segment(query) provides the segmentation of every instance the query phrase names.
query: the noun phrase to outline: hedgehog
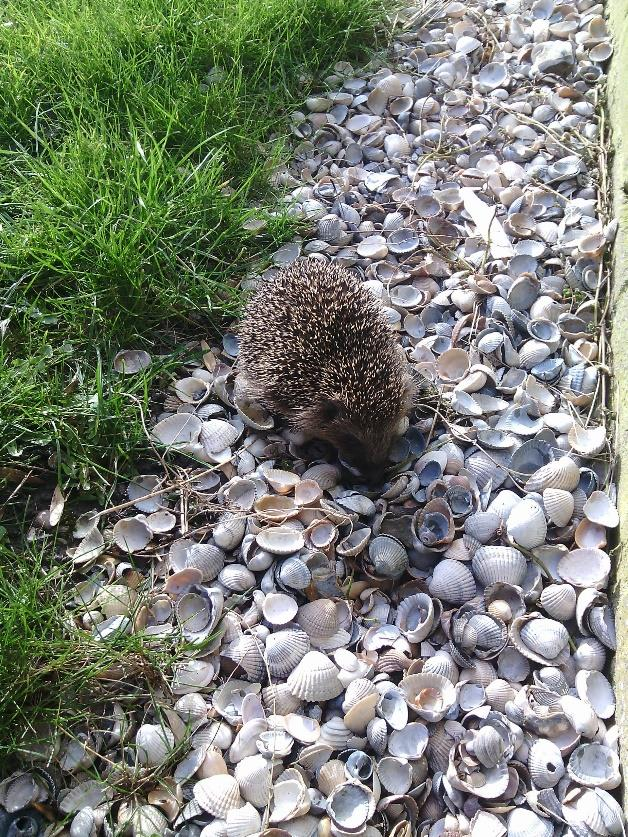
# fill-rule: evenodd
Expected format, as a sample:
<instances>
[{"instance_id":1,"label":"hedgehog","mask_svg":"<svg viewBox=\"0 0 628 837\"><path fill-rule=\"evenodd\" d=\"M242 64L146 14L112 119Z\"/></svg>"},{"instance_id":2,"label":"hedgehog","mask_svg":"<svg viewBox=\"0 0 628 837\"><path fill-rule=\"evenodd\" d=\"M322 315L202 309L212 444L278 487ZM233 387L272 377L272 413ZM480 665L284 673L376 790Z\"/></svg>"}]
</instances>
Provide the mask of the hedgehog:
<instances>
[{"instance_id":1,"label":"hedgehog","mask_svg":"<svg viewBox=\"0 0 628 837\"><path fill-rule=\"evenodd\" d=\"M238 329L237 392L243 397L261 404L271 413L285 418L292 429L301 432L305 437L322 439L336 448L342 461L372 482L381 479L394 437L404 432L417 392L415 380L401 348L378 300L351 272L337 265L315 259L300 259L262 283L249 301Z\"/></svg>"}]
</instances>

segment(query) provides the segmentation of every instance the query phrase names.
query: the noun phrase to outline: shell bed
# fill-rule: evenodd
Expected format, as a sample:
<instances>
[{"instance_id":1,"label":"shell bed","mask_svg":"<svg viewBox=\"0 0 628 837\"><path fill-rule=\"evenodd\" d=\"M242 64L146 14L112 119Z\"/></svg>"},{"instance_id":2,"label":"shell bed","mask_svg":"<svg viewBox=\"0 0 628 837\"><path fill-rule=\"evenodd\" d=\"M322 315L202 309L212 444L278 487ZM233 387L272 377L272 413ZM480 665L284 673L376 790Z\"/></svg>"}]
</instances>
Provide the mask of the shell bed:
<instances>
[{"instance_id":1,"label":"shell bed","mask_svg":"<svg viewBox=\"0 0 628 837\"><path fill-rule=\"evenodd\" d=\"M292 116L293 161L277 175L291 213L310 220L312 237L283 246L253 285L299 256L336 261L354 271L380 300L410 362L438 391L426 417L414 417L392 451L395 471L376 495L344 478L333 451L297 438L255 405L234 401L232 369L238 341L227 333L221 346L205 346L203 364L190 364L152 420L153 470L131 482L117 508L80 517L69 550L77 574L70 620L104 643L123 633L142 632L155 649L185 643L186 653L150 699L131 698L125 681L103 707L101 728L77 728L0 785L1 806L35 830L41 802L72 837L174 835L185 837L328 837L412 837L620 837L625 820L613 793L620 783L614 691L605 673L615 645L613 612L605 591L613 567L608 548L618 524L606 412L605 253L616 229L606 206L605 141L598 98L611 48L600 5L593 1L454 2L406 11L390 52L359 71L339 63L323 90ZM152 362L145 352L128 350L116 356L115 370L132 375Z\"/></svg>"}]
</instances>

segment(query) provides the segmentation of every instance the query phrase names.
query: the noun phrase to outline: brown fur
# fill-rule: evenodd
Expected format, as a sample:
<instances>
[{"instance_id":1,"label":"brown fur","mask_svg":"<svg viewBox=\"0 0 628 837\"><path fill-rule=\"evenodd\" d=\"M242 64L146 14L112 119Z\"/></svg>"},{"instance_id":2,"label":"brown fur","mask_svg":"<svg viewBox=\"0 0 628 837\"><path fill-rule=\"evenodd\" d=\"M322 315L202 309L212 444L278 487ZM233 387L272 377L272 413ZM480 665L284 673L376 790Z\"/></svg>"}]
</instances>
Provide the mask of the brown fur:
<instances>
[{"instance_id":1,"label":"brown fur","mask_svg":"<svg viewBox=\"0 0 628 837\"><path fill-rule=\"evenodd\" d=\"M383 467L401 421L411 408L415 392L415 386L403 353L377 299L348 271L331 263L302 259L262 283L250 301L239 328L238 389L248 397L263 404L270 412L285 417L293 428L333 444L347 462L365 472Z\"/></svg>"}]
</instances>

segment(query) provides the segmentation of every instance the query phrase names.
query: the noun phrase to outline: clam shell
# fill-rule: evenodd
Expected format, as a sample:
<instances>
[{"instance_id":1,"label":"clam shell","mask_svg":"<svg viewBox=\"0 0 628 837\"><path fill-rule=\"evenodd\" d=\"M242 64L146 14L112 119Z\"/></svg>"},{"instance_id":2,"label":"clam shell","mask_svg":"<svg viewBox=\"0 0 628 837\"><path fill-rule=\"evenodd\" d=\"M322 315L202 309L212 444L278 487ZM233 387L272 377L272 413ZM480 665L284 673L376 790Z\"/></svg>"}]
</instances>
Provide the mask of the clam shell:
<instances>
[{"instance_id":1,"label":"clam shell","mask_svg":"<svg viewBox=\"0 0 628 837\"><path fill-rule=\"evenodd\" d=\"M567 630L563 624L555 620L545 618L536 613L532 613L515 619L512 623L510 633L512 641L518 651L530 659L543 665L550 665L562 661L568 648L569 635Z\"/></svg>"},{"instance_id":2,"label":"clam shell","mask_svg":"<svg viewBox=\"0 0 628 837\"><path fill-rule=\"evenodd\" d=\"M393 730L390 734L388 741L388 752L394 756L412 761L420 758L426 750L429 738L427 727L423 724L416 722L411 722L402 730Z\"/></svg>"},{"instance_id":3,"label":"clam shell","mask_svg":"<svg viewBox=\"0 0 628 837\"><path fill-rule=\"evenodd\" d=\"M502 583L519 586L523 581L527 568L527 561L523 554L515 548L498 546L485 546L478 549L472 559L472 566L473 572L478 582L487 587L497 583Z\"/></svg>"},{"instance_id":4,"label":"clam shell","mask_svg":"<svg viewBox=\"0 0 628 837\"><path fill-rule=\"evenodd\" d=\"M619 516L615 507L611 502L607 494L600 491L593 491L585 503L583 511L588 520L596 524L609 528L616 528L619 524Z\"/></svg>"},{"instance_id":5,"label":"clam shell","mask_svg":"<svg viewBox=\"0 0 628 837\"><path fill-rule=\"evenodd\" d=\"M309 702L330 700L340 695L344 688L338 677L338 669L331 660L319 651L308 651L286 681L293 695Z\"/></svg>"},{"instance_id":6,"label":"clam shell","mask_svg":"<svg viewBox=\"0 0 628 837\"><path fill-rule=\"evenodd\" d=\"M371 791L360 783L354 781L345 783L335 788L327 799L326 810L334 825L342 832L359 833L375 811L375 799Z\"/></svg>"},{"instance_id":7,"label":"clam shell","mask_svg":"<svg viewBox=\"0 0 628 837\"><path fill-rule=\"evenodd\" d=\"M549 520L557 526L566 526L570 521L574 511L574 496L569 492L558 489L548 488L543 491L543 501L545 512Z\"/></svg>"},{"instance_id":8,"label":"clam shell","mask_svg":"<svg viewBox=\"0 0 628 837\"><path fill-rule=\"evenodd\" d=\"M544 589L540 596L539 603L550 617L559 621L566 621L570 619L575 615L576 605L576 594L574 588L569 584L551 584Z\"/></svg>"},{"instance_id":9,"label":"clam shell","mask_svg":"<svg viewBox=\"0 0 628 837\"><path fill-rule=\"evenodd\" d=\"M546 739L538 739L529 750L528 759L528 769L535 787L540 789L551 788L558 784L565 772L565 768L559 748L553 743Z\"/></svg>"},{"instance_id":10,"label":"clam shell","mask_svg":"<svg viewBox=\"0 0 628 837\"><path fill-rule=\"evenodd\" d=\"M546 489L553 488L571 492L577 487L580 480L580 472L576 463L568 456L564 456L542 467L531 476L525 483L525 490L529 492L542 492Z\"/></svg>"},{"instance_id":11,"label":"clam shell","mask_svg":"<svg viewBox=\"0 0 628 837\"><path fill-rule=\"evenodd\" d=\"M457 561L450 559L443 559L435 567L428 586L430 594L434 597L455 604L463 604L472 598L476 593L476 585L472 574L464 565Z\"/></svg>"},{"instance_id":12,"label":"clam shell","mask_svg":"<svg viewBox=\"0 0 628 837\"><path fill-rule=\"evenodd\" d=\"M592 427L584 427L574 423L568 434L568 440L573 449L579 454L589 457L597 455L605 448L607 443L606 428L602 426Z\"/></svg>"},{"instance_id":13,"label":"clam shell","mask_svg":"<svg viewBox=\"0 0 628 837\"><path fill-rule=\"evenodd\" d=\"M547 524L543 510L534 500L526 498L520 501L512 510L507 521L507 533L509 538L518 545L530 550L544 543L547 533Z\"/></svg>"},{"instance_id":14,"label":"clam shell","mask_svg":"<svg viewBox=\"0 0 628 837\"><path fill-rule=\"evenodd\" d=\"M527 808L517 807L510 811L507 818L508 837L552 837L554 831L554 827L551 820L542 817Z\"/></svg>"},{"instance_id":15,"label":"clam shell","mask_svg":"<svg viewBox=\"0 0 628 837\"><path fill-rule=\"evenodd\" d=\"M502 737L497 730L490 726L486 725L475 732L471 741L467 745L467 749L471 750L475 757L484 767L489 768L495 767L503 757L506 745Z\"/></svg>"},{"instance_id":16,"label":"clam shell","mask_svg":"<svg viewBox=\"0 0 628 837\"><path fill-rule=\"evenodd\" d=\"M398 607L394 624L402 631L409 641L414 643L419 642L426 638L433 630L435 618L433 601L429 596L423 593L418 593L402 600Z\"/></svg>"},{"instance_id":17,"label":"clam shell","mask_svg":"<svg viewBox=\"0 0 628 837\"><path fill-rule=\"evenodd\" d=\"M404 693L397 687L392 686L382 691L377 706L377 714L384 719L393 730L401 730L405 729L408 723L408 710Z\"/></svg>"},{"instance_id":18,"label":"clam shell","mask_svg":"<svg viewBox=\"0 0 628 837\"><path fill-rule=\"evenodd\" d=\"M261 816L254 806L247 802L240 808L233 808L228 811L226 815L227 833L229 837L248 837L261 831Z\"/></svg>"},{"instance_id":19,"label":"clam shell","mask_svg":"<svg viewBox=\"0 0 628 837\"><path fill-rule=\"evenodd\" d=\"M409 563L407 551L401 542L390 536L381 535L372 539L368 546L369 557L377 575L389 578L398 578L407 570Z\"/></svg>"},{"instance_id":20,"label":"clam shell","mask_svg":"<svg viewBox=\"0 0 628 837\"><path fill-rule=\"evenodd\" d=\"M153 534L144 517L140 516L136 517L123 518L116 523L113 530L113 538L117 546L124 552L132 553L140 551L146 547L150 541Z\"/></svg>"},{"instance_id":21,"label":"clam shell","mask_svg":"<svg viewBox=\"0 0 628 837\"><path fill-rule=\"evenodd\" d=\"M420 673L405 676L400 683L400 687L404 694L409 708L422 719L433 723L442 719L456 702L456 690L453 684L442 675L427 673Z\"/></svg>"}]
</instances>

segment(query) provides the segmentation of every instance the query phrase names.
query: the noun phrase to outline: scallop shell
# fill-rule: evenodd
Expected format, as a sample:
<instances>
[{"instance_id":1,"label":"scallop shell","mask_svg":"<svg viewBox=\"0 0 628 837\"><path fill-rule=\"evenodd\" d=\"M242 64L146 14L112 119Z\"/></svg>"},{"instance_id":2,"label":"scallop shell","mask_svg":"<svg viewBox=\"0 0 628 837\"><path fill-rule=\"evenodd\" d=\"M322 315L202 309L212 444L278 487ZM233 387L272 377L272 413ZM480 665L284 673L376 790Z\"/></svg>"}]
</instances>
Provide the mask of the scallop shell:
<instances>
[{"instance_id":1,"label":"scallop shell","mask_svg":"<svg viewBox=\"0 0 628 837\"><path fill-rule=\"evenodd\" d=\"M345 689L338 678L338 669L331 660L319 651L309 651L289 676L287 682L293 695L307 701L325 701L337 697Z\"/></svg>"},{"instance_id":2,"label":"scallop shell","mask_svg":"<svg viewBox=\"0 0 628 837\"><path fill-rule=\"evenodd\" d=\"M310 642L306 633L302 631L289 629L270 634L266 640L266 662L270 676L285 678L290 674L310 649Z\"/></svg>"},{"instance_id":3,"label":"scallop shell","mask_svg":"<svg viewBox=\"0 0 628 837\"><path fill-rule=\"evenodd\" d=\"M264 809L270 802L273 778L273 763L260 754L242 758L234 767L234 776L242 798L257 808Z\"/></svg>"},{"instance_id":4,"label":"scallop shell","mask_svg":"<svg viewBox=\"0 0 628 837\"><path fill-rule=\"evenodd\" d=\"M170 756L175 746L175 737L171 730L165 726L150 724L144 724L137 731L135 738L135 743L137 750L137 756L139 763L148 766L158 766Z\"/></svg>"},{"instance_id":5,"label":"scallop shell","mask_svg":"<svg viewBox=\"0 0 628 837\"><path fill-rule=\"evenodd\" d=\"M152 538L152 532L143 516L124 518L116 523L113 530L113 538L117 546L124 552L133 553L140 551L146 547Z\"/></svg>"},{"instance_id":6,"label":"scallop shell","mask_svg":"<svg viewBox=\"0 0 628 837\"><path fill-rule=\"evenodd\" d=\"M579 746L572 753L567 766L567 770L571 778L579 784L594 788L611 789L617 787L620 781L620 771L618 755L608 747L596 742L591 742Z\"/></svg>"},{"instance_id":7,"label":"scallop shell","mask_svg":"<svg viewBox=\"0 0 628 837\"><path fill-rule=\"evenodd\" d=\"M524 807L517 807L510 811L507 818L508 837L552 837L554 831L554 827L552 821L546 818L540 816L534 812Z\"/></svg>"},{"instance_id":8,"label":"scallop shell","mask_svg":"<svg viewBox=\"0 0 628 837\"><path fill-rule=\"evenodd\" d=\"M407 760L395 757L386 757L379 760L377 767L377 774L382 785L388 792L394 795L404 794L409 790L413 783L413 777L411 764Z\"/></svg>"},{"instance_id":9,"label":"scallop shell","mask_svg":"<svg viewBox=\"0 0 628 837\"><path fill-rule=\"evenodd\" d=\"M616 528L619 524L619 516L615 507L611 502L607 494L600 491L593 491L585 503L583 511L588 520L595 524L609 528Z\"/></svg>"},{"instance_id":10,"label":"scallop shell","mask_svg":"<svg viewBox=\"0 0 628 837\"><path fill-rule=\"evenodd\" d=\"M613 688L606 677L599 671L594 670L590 671L583 670L576 674L575 683L578 696L592 707L598 717L604 719L611 718L615 711L615 696Z\"/></svg>"},{"instance_id":11,"label":"scallop shell","mask_svg":"<svg viewBox=\"0 0 628 837\"><path fill-rule=\"evenodd\" d=\"M270 553L276 555L290 555L299 551L305 544L304 538L302 533L296 529L281 527L275 527L260 531L256 537L256 541L261 548Z\"/></svg>"},{"instance_id":12,"label":"scallop shell","mask_svg":"<svg viewBox=\"0 0 628 837\"><path fill-rule=\"evenodd\" d=\"M563 556L558 563L557 571L561 578L566 582L576 587L601 589L606 585L611 568L609 555L600 549L578 549L572 550Z\"/></svg>"}]
</instances>

